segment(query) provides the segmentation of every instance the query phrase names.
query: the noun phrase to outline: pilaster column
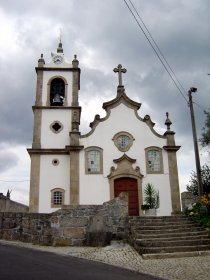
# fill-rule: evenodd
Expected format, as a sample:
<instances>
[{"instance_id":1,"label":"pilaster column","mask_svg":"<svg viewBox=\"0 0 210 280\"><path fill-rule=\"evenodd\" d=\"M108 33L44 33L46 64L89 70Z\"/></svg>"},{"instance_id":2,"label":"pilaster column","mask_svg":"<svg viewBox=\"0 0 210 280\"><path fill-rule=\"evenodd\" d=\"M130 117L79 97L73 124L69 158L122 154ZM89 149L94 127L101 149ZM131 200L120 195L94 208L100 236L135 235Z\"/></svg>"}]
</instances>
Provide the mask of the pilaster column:
<instances>
[{"instance_id":1,"label":"pilaster column","mask_svg":"<svg viewBox=\"0 0 210 280\"><path fill-rule=\"evenodd\" d=\"M78 93L80 88L80 68L78 68L79 62L76 55L75 54L73 62L72 60L73 69L72 78L73 79L72 84L72 107L74 107L72 110L72 115L71 132L69 133L70 137L70 146L65 148L69 149L70 159L70 204L73 205L78 205L79 203L79 152L82 147L79 146L79 140L80 134L79 129L80 121L81 107L79 107L78 97Z\"/></svg>"},{"instance_id":2,"label":"pilaster column","mask_svg":"<svg viewBox=\"0 0 210 280\"><path fill-rule=\"evenodd\" d=\"M32 148L35 149L40 149L41 147L41 121L42 113L41 109L37 109L36 106L42 106L42 99L43 81L43 67L45 63L43 57L43 55L41 55L41 57L38 61L38 67L36 68L37 76L36 93L36 97L35 106L33 107L34 117L33 139Z\"/></svg>"},{"instance_id":3,"label":"pilaster column","mask_svg":"<svg viewBox=\"0 0 210 280\"><path fill-rule=\"evenodd\" d=\"M79 150L72 150L70 156L70 204L73 205L78 205L79 203Z\"/></svg>"},{"instance_id":4,"label":"pilaster column","mask_svg":"<svg viewBox=\"0 0 210 280\"><path fill-rule=\"evenodd\" d=\"M169 175L170 185L171 191L172 213L172 215L180 214L181 213L180 196L179 184L178 173L177 162L176 153L180 148L180 146L176 146L175 143L174 134L176 134L172 131L167 131L164 135L166 136L167 140L167 145L162 148L167 151L168 155Z\"/></svg>"},{"instance_id":5,"label":"pilaster column","mask_svg":"<svg viewBox=\"0 0 210 280\"><path fill-rule=\"evenodd\" d=\"M30 182L30 186L29 205L29 212L38 213L39 211L38 207L39 203L39 192L40 174L40 155L38 154L31 154L31 167Z\"/></svg>"}]
</instances>

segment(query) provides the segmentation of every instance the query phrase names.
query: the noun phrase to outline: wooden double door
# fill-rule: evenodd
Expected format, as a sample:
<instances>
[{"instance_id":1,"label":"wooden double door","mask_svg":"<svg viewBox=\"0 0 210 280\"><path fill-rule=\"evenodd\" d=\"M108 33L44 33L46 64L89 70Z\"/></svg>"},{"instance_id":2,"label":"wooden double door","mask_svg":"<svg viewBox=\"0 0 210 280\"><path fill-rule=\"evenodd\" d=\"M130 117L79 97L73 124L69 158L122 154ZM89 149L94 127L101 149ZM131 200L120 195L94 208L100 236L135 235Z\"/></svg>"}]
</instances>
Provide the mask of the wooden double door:
<instances>
[{"instance_id":1,"label":"wooden double door","mask_svg":"<svg viewBox=\"0 0 210 280\"><path fill-rule=\"evenodd\" d=\"M138 189L137 180L133 178L126 177L122 177L114 180L114 196L117 197L122 192L127 192L128 194L128 204L129 216L139 216L139 206Z\"/></svg>"}]
</instances>

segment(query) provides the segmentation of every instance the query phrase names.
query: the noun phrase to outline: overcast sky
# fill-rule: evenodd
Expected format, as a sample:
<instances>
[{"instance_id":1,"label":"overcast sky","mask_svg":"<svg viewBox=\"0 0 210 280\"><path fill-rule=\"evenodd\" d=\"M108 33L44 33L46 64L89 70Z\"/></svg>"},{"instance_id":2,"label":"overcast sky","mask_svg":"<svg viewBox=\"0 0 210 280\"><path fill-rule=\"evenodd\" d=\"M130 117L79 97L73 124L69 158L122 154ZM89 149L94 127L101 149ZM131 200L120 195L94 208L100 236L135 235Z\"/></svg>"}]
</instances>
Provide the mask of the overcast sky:
<instances>
[{"instance_id":1,"label":"overcast sky","mask_svg":"<svg viewBox=\"0 0 210 280\"><path fill-rule=\"evenodd\" d=\"M12 190L11 198L27 205L29 192L30 159L25 148L31 147L32 139L33 115L31 107L34 103L35 97L36 74L34 69L42 52L46 62L50 60L50 53L56 49L59 41L59 30L62 29L62 39L65 56L72 60L77 53L82 73L81 78L80 103L83 107L81 130L87 133L89 124L93 120L95 113L103 116L102 103L116 97L117 77L112 70L120 63L127 69L127 73L123 75L123 83L129 97L142 104L139 114L142 118L146 114L151 116L152 121L156 123L155 128L159 133L165 133L165 115L167 111L172 122L171 129L176 132L176 144L182 146L177 154L180 184L180 190L184 191L189 180L191 171L195 169L195 165L190 116L189 107L160 62L129 11L123 0L108 0L104 1L94 0L44 0L40 2L33 0L0 0L0 82L1 86L0 95L0 118L1 122L0 143L0 192L6 193L7 189ZM192 86L198 88L198 92L194 94L196 122L199 138L201 133L205 118L202 110L210 108L210 78L207 74L210 70L210 0L133 0L133 3L186 91ZM205 155L202 150L201 161L205 163Z\"/></svg>"}]
</instances>

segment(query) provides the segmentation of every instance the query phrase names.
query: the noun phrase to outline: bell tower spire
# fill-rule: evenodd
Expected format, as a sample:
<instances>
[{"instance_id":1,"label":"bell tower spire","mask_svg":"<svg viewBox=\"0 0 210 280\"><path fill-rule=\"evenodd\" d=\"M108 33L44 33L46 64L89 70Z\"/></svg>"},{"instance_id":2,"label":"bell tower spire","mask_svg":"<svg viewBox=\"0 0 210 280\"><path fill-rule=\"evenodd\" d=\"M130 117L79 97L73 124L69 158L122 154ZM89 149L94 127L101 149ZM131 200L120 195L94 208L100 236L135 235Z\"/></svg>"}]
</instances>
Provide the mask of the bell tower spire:
<instances>
[{"instance_id":1,"label":"bell tower spire","mask_svg":"<svg viewBox=\"0 0 210 280\"><path fill-rule=\"evenodd\" d=\"M58 45L57 52L58 53L63 53L63 51L62 42L60 41Z\"/></svg>"},{"instance_id":2,"label":"bell tower spire","mask_svg":"<svg viewBox=\"0 0 210 280\"><path fill-rule=\"evenodd\" d=\"M58 48L57 49L57 53L63 53L62 40L61 41L62 37L62 31L60 27L59 41Z\"/></svg>"},{"instance_id":3,"label":"bell tower spire","mask_svg":"<svg viewBox=\"0 0 210 280\"><path fill-rule=\"evenodd\" d=\"M57 207L61 208L63 204L78 204L79 200L79 170L79 158L78 149L81 149L79 142L79 131L81 108L78 102L80 74L79 62L75 56L72 63L64 56L62 42L60 33L57 50L51 53L51 61L46 63L42 54L38 61L38 67L36 67L37 77L36 101L33 107L34 117L34 127L32 148L28 149L31 159L30 201L29 212L53 212ZM44 198L46 192L50 198L46 204ZM44 176L47 172L51 176ZM57 202L57 194L60 198Z\"/></svg>"}]
</instances>

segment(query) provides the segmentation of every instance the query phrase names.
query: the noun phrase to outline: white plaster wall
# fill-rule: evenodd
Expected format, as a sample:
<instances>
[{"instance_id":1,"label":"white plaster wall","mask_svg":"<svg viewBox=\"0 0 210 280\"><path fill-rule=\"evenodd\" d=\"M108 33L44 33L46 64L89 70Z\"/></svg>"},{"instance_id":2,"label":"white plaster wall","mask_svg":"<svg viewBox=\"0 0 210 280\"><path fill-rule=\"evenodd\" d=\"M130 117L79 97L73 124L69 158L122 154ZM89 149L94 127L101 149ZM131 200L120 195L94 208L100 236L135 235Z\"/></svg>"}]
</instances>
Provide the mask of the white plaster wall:
<instances>
[{"instance_id":1,"label":"white plaster wall","mask_svg":"<svg viewBox=\"0 0 210 280\"><path fill-rule=\"evenodd\" d=\"M67 96L66 94L67 102L67 106L71 106L72 98L72 73L74 72L67 71L63 72L59 71L44 71L43 76L43 81L42 98L42 104L45 106L47 102L48 86L48 81L54 77L62 77L66 79L68 84L67 89Z\"/></svg>"},{"instance_id":2,"label":"white plaster wall","mask_svg":"<svg viewBox=\"0 0 210 280\"><path fill-rule=\"evenodd\" d=\"M44 148L65 148L65 146L70 144L70 140L69 133L71 129L71 109L44 109L46 110L42 110L41 133L41 147ZM63 129L58 133L54 133L50 128L50 126L54 121L58 121L63 124Z\"/></svg>"},{"instance_id":3,"label":"white plaster wall","mask_svg":"<svg viewBox=\"0 0 210 280\"><path fill-rule=\"evenodd\" d=\"M70 157L67 155L41 155L40 172L40 179L39 202L39 212L42 213L49 213L58 210L58 208L51 208L51 190L55 188L61 188L65 190L65 199L64 203L69 205L70 201L70 193L69 189L70 183ZM53 159L58 159L59 161L59 165L55 166L51 163Z\"/></svg>"},{"instance_id":4,"label":"white plaster wall","mask_svg":"<svg viewBox=\"0 0 210 280\"><path fill-rule=\"evenodd\" d=\"M104 174L85 174L85 154L84 150L80 152L80 190L79 194L80 198L80 204L101 204L106 201L110 200L110 195L109 188L107 180L108 179L102 175Z\"/></svg>"},{"instance_id":5,"label":"white plaster wall","mask_svg":"<svg viewBox=\"0 0 210 280\"><path fill-rule=\"evenodd\" d=\"M141 172L144 177L142 183L143 188L148 182L154 184L155 188L159 190L160 196L160 208L158 211L158 215L171 215L171 199L168 169L168 159L166 151L163 150L163 159L164 173L156 175L146 175L145 148L151 146L156 146L162 148L166 143L166 139L158 137L154 134L146 124L137 118L134 111L123 104L120 105L112 109L110 117L106 121L99 123L94 132L88 137L81 139L81 143L85 148L91 146L100 146L103 150L103 175L95 175L85 174L84 151L80 153L80 161L81 165L80 174L80 203L83 204L92 203L97 204L109 200L110 198L109 182L107 178L110 172L110 167L113 166L118 167L112 161L121 157L124 153L119 151L112 140L115 134L121 131L125 131L131 134L135 139L131 148L125 153L132 158L137 160L133 167L139 166Z\"/></svg>"},{"instance_id":6,"label":"white plaster wall","mask_svg":"<svg viewBox=\"0 0 210 280\"><path fill-rule=\"evenodd\" d=\"M156 175L152 174L148 174L143 180L143 189L142 187L143 195L143 199L144 197L144 189L147 183L151 183L158 192L159 190L160 202L160 206L157 210L157 215L160 216L170 216L172 211L171 200L171 192L170 187L169 176L166 174L160 174Z\"/></svg>"}]
</instances>

